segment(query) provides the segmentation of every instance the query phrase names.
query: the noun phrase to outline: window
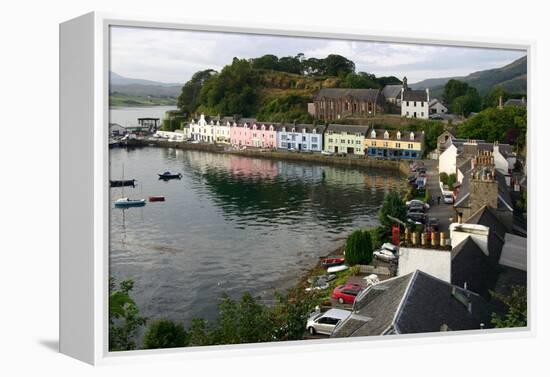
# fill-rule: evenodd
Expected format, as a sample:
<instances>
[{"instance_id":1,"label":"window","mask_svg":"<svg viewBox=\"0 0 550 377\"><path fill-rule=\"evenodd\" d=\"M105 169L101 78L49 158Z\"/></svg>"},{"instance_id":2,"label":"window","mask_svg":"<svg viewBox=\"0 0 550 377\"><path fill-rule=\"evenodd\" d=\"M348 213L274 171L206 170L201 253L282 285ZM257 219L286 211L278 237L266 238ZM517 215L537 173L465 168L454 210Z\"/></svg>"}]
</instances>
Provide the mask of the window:
<instances>
[{"instance_id":1,"label":"window","mask_svg":"<svg viewBox=\"0 0 550 377\"><path fill-rule=\"evenodd\" d=\"M360 140L356 140L356 144L361 144L361 141Z\"/></svg>"},{"instance_id":2,"label":"window","mask_svg":"<svg viewBox=\"0 0 550 377\"><path fill-rule=\"evenodd\" d=\"M340 141L343 145L346 141L345 139L340 139Z\"/></svg>"},{"instance_id":3,"label":"window","mask_svg":"<svg viewBox=\"0 0 550 377\"><path fill-rule=\"evenodd\" d=\"M311 147L313 149L317 149L318 147L318 145L316 144L312 144Z\"/></svg>"},{"instance_id":4,"label":"window","mask_svg":"<svg viewBox=\"0 0 550 377\"><path fill-rule=\"evenodd\" d=\"M406 101L406 106L409 106L409 101ZM407 112L407 114L408 114L408 113Z\"/></svg>"},{"instance_id":5,"label":"window","mask_svg":"<svg viewBox=\"0 0 550 377\"><path fill-rule=\"evenodd\" d=\"M417 105L416 101L414 101L413 104L414 107L418 106Z\"/></svg>"},{"instance_id":6,"label":"window","mask_svg":"<svg viewBox=\"0 0 550 377\"><path fill-rule=\"evenodd\" d=\"M302 136L302 141L306 141L306 136Z\"/></svg>"},{"instance_id":7,"label":"window","mask_svg":"<svg viewBox=\"0 0 550 377\"><path fill-rule=\"evenodd\" d=\"M329 138L328 141L329 143L333 143L333 139L331 138Z\"/></svg>"},{"instance_id":8,"label":"window","mask_svg":"<svg viewBox=\"0 0 550 377\"><path fill-rule=\"evenodd\" d=\"M409 116L409 111L407 111L406 114L406 116Z\"/></svg>"},{"instance_id":9,"label":"window","mask_svg":"<svg viewBox=\"0 0 550 377\"><path fill-rule=\"evenodd\" d=\"M424 116L424 112L421 112L421 116L423 117Z\"/></svg>"},{"instance_id":10,"label":"window","mask_svg":"<svg viewBox=\"0 0 550 377\"><path fill-rule=\"evenodd\" d=\"M311 137L311 141L313 142L317 142L318 140L318 138L316 137Z\"/></svg>"},{"instance_id":11,"label":"window","mask_svg":"<svg viewBox=\"0 0 550 377\"><path fill-rule=\"evenodd\" d=\"M399 148L401 147L400 143L396 143L396 147Z\"/></svg>"}]
</instances>

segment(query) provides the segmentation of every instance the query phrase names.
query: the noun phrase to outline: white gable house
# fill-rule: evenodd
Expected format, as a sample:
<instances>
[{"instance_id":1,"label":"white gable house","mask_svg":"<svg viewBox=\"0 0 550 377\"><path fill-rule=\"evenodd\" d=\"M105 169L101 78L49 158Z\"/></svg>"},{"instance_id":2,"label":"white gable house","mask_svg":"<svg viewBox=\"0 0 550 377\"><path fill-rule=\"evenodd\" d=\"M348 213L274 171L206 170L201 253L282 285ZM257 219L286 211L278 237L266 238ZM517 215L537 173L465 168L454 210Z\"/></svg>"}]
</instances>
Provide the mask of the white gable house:
<instances>
[{"instance_id":1,"label":"white gable house","mask_svg":"<svg viewBox=\"0 0 550 377\"><path fill-rule=\"evenodd\" d=\"M403 82L403 86L401 90L401 117L428 119L429 117L429 89L423 90L411 90L407 85L407 79L408 78L404 77Z\"/></svg>"}]
</instances>

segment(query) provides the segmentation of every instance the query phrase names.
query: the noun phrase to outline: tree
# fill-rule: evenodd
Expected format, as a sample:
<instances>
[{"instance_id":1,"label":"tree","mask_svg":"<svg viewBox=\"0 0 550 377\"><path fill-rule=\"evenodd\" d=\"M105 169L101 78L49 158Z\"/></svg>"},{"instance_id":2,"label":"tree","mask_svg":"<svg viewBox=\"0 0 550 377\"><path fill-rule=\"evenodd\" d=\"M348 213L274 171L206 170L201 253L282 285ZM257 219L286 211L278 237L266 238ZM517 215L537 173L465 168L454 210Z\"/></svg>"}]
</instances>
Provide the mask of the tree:
<instances>
[{"instance_id":1,"label":"tree","mask_svg":"<svg viewBox=\"0 0 550 377\"><path fill-rule=\"evenodd\" d=\"M166 319L161 319L153 322L149 325L144 335L143 344L143 348L148 349L168 348L185 347L188 343L187 334L182 324Z\"/></svg>"},{"instance_id":2,"label":"tree","mask_svg":"<svg viewBox=\"0 0 550 377\"><path fill-rule=\"evenodd\" d=\"M449 185L448 184L449 175L445 172L441 172L439 175L440 181L441 182L445 185Z\"/></svg>"},{"instance_id":3,"label":"tree","mask_svg":"<svg viewBox=\"0 0 550 377\"><path fill-rule=\"evenodd\" d=\"M355 72L355 63L352 61L340 55L334 54L330 54L324 59L323 66L324 70L323 74L332 76L345 77L349 73Z\"/></svg>"},{"instance_id":4,"label":"tree","mask_svg":"<svg viewBox=\"0 0 550 377\"><path fill-rule=\"evenodd\" d=\"M468 116L471 112L478 112L481 108L481 99L476 89L471 87L467 87L466 92L462 95L457 97L452 101L451 106L452 111L456 114L460 114L464 116Z\"/></svg>"},{"instance_id":5,"label":"tree","mask_svg":"<svg viewBox=\"0 0 550 377\"><path fill-rule=\"evenodd\" d=\"M457 177L455 173L453 173L448 176L447 184L450 190L453 190L453 188L457 181Z\"/></svg>"},{"instance_id":6,"label":"tree","mask_svg":"<svg viewBox=\"0 0 550 377\"><path fill-rule=\"evenodd\" d=\"M503 87L499 85L497 85L484 97L482 105L483 109L491 107L496 107L500 104L499 103L501 97L503 102L507 100L509 98L509 94L505 91Z\"/></svg>"},{"instance_id":7,"label":"tree","mask_svg":"<svg viewBox=\"0 0 550 377\"><path fill-rule=\"evenodd\" d=\"M132 280L124 280L117 286L113 277L109 279L109 351L135 350L137 346L136 341L137 330L146 323L146 318L140 316L138 307L130 296L134 284Z\"/></svg>"},{"instance_id":8,"label":"tree","mask_svg":"<svg viewBox=\"0 0 550 377\"><path fill-rule=\"evenodd\" d=\"M279 58L276 56L271 54L267 54L259 58L251 59L251 64L254 69L279 70L278 69Z\"/></svg>"},{"instance_id":9,"label":"tree","mask_svg":"<svg viewBox=\"0 0 550 377\"><path fill-rule=\"evenodd\" d=\"M215 344L212 338L212 331L209 323L205 319L201 318L193 318L190 325L188 329L188 346L203 346Z\"/></svg>"},{"instance_id":10,"label":"tree","mask_svg":"<svg viewBox=\"0 0 550 377\"><path fill-rule=\"evenodd\" d=\"M443 93L442 97L444 102L448 104L452 104L456 98L465 95L469 86L467 83L455 79L451 79L445 84Z\"/></svg>"},{"instance_id":11,"label":"tree","mask_svg":"<svg viewBox=\"0 0 550 377\"><path fill-rule=\"evenodd\" d=\"M303 339L306 321L314 308L317 304L317 297L316 293L307 293L302 289L296 288L288 291L284 294L276 293L277 302L272 310L274 331L273 336L273 340L282 341L295 340L299 340Z\"/></svg>"},{"instance_id":12,"label":"tree","mask_svg":"<svg viewBox=\"0 0 550 377\"><path fill-rule=\"evenodd\" d=\"M379 212L379 220L382 226L389 230L394 223L394 221L388 218L388 215L396 218L402 221L406 221L407 208L404 202L397 191L392 190L385 195L382 206Z\"/></svg>"},{"instance_id":13,"label":"tree","mask_svg":"<svg viewBox=\"0 0 550 377\"><path fill-rule=\"evenodd\" d=\"M508 312L503 318L494 312L492 315L491 323L497 328L523 327L527 326L527 288L524 286L512 286L511 294L507 296L493 292L491 292L492 296L504 303L508 307Z\"/></svg>"},{"instance_id":14,"label":"tree","mask_svg":"<svg viewBox=\"0 0 550 377\"><path fill-rule=\"evenodd\" d=\"M199 71L194 74L191 79L184 84L181 90L181 92L177 99L177 106L179 110L187 116L193 113L196 109L198 105L198 101L200 92L205 82L209 79L217 72L208 68L207 70Z\"/></svg>"},{"instance_id":15,"label":"tree","mask_svg":"<svg viewBox=\"0 0 550 377\"><path fill-rule=\"evenodd\" d=\"M345 248L345 259L347 264L352 266L358 264L369 264L372 260L372 255L373 251L371 235L369 231L357 230L347 237Z\"/></svg>"},{"instance_id":16,"label":"tree","mask_svg":"<svg viewBox=\"0 0 550 377\"><path fill-rule=\"evenodd\" d=\"M502 109L494 108L488 108L482 111L478 114L466 120L457 127L457 137L471 139L482 139L488 142L505 142L516 145L520 149L525 146L527 126L527 112L525 108L521 107L507 106Z\"/></svg>"},{"instance_id":17,"label":"tree","mask_svg":"<svg viewBox=\"0 0 550 377\"><path fill-rule=\"evenodd\" d=\"M345 78L340 86L347 88L380 88L380 85L375 75L364 72L360 72L356 74L357 73L349 72L345 77Z\"/></svg>"}]
</instances>

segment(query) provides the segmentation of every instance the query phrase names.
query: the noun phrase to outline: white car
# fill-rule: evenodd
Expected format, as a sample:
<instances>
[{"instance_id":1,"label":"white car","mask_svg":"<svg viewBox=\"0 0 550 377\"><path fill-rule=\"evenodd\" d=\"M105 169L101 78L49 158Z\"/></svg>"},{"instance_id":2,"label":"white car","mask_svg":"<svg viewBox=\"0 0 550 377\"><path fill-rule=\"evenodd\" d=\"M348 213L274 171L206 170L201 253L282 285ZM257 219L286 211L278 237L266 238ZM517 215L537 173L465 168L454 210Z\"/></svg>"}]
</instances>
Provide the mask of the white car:
<instances>
[{"instance_id":1,"label":"white car","mask_svg":"<svg viewBox=\"0 0 550 377\"><path fill-rule=\"evenodd\" d=\"M416 206L423 206L425 210L429 210L430 206L426 203L422 201L417 199L412 199L414 200L407 201L406 204L407 207Z\"/></svg>"},{"instance_id":2,"label":"white car","mask_svg":"<svg viewBox=\"0 0 550 377\"><path fill-rule=\"evenodd\" d=\"M395 254L397 251L397 246L396 246L391 243L385 243L380 247L384 250L387 250Z\"/></svg>"},{"instance_id":3,"label":"white car","mask_svg":"<svg viewBox=\"0 0 550 377\"><path fill-rule=\"evenodd\" d=\"M454 202L454 198L452 194L445 194L444 193L443 198L444 203L449 204L453 204Z\"/></svg>"},{"instance_id":4,"label":"white car","mask_svg":"<svg viewBox=\"0 0 550 377\"><path fill-rule=\"evenodd\" d=\"M331 152L326 151L322 151L321 153L322 155L326 155L330 156L334 154Z\"/></svg>"},{"instance_id":5,"label":"white car","mask_svg":"<svg viewBox=\"0 0 550 377\"><path fill-rule=\"evenodd\" d=\"M392 261L396 259L397 258L391 251L383 249L380 249L373 252L373 256L378 259L385 261Z\"/></svg>"},{"instance_id":6,"label":"white car","mask_svg":"<svg viewBox=\"0 0 550 377\"><path fill-rule=\"evenodd\" d=\"M311 315L308 320L306 326L307 331L312 335L319 334L330 335L338 323L343 320L347 318L351 315L350 311L339 309L331 309L324 313L315 312Z\"/></svg>"}]
</instances>

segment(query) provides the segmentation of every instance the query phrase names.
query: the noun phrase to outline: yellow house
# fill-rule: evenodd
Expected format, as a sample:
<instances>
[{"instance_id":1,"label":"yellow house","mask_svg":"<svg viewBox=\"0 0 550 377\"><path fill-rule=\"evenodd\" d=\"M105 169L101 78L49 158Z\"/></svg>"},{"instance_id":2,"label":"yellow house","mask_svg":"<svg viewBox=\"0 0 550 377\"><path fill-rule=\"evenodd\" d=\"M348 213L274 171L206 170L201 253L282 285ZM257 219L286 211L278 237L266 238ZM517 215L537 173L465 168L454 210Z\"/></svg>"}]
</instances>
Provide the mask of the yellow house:
<instances>
[{"instance_id":1,"label":"yellow house","mask_svg":"<svg viewBox=\"0 0 550 377\"><path fill-rule=\"evenodd\" d=\"M365 134L368 130L368 126L345 125L335 124L331 124L327 126L324 136L323 151L331 153L341 153L359 155L365 155L364 146Z\"/></svg>"},{"instance_id":2,"label":"yellow house","mask_svg":"<svg viewBox=\"0 0 550 377\"><path fill-rule=\"evenodd\" d=\"M424 147L424 134L421 130L420 132L393 130L370 129L365 135L364 144L368 156L392 159L417 159L422 158Z\"/></svg>"}]
</instances>

